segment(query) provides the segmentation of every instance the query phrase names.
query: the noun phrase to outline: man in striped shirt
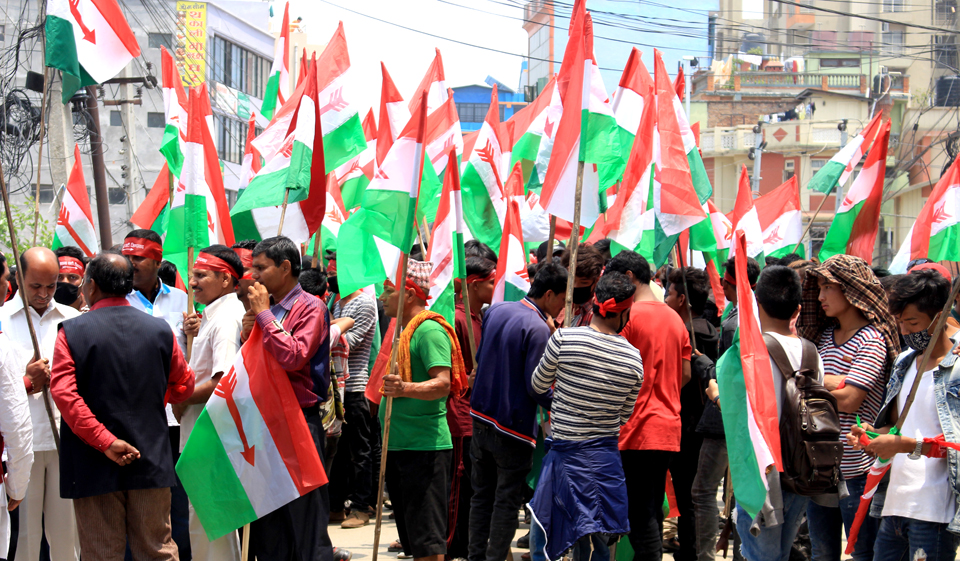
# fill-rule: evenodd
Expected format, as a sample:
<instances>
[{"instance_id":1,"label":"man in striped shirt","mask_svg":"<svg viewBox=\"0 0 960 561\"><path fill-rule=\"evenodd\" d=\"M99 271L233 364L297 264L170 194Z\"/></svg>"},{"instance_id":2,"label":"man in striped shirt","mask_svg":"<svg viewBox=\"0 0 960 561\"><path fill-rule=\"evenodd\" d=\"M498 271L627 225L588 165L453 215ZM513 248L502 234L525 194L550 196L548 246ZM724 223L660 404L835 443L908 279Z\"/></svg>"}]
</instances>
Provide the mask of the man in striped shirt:
<instances>
[{"instance_id":1,"label":"man in striped shirt","mask_svg":"<svg viewBox=\"0 0 960 561\"><path fill-rule=\"evenodd\" d=\"M596 560L609 560L608 536L629 532L626 499L626 483L618 449L619 430L631 417L643 380L643 365L639 351L620 335L629 318L635 290L631 280L620 272L607 272L598 281L590 326L560 329L552 335L531 381L536 394L547 394L554 388L551 415L552 443L546 456L531 507L534 520L530 544L537 546L544 543L540 536L546 535L546 559L558 559L568 547L574 546L574 561L590 559L592 550Z\"/></svg>"},{"instance_id":2,"label":"man in striped shirt","mask_svg":"<svg viewBox=\"0 0 960 561\"><path fill-rule=\"evenodd\" d=\"M888 311L887 297L879 281L862 259L840 254L807 271L804 283L803 311L798 326L798 334L816 343L824 366L824 385L837 399L842 435L848 434L859 416L863 422L873 424L882 405L884 389L892 362L888 357L895 357L899 344L892 317ZM830 497L830 501L815 497L808 506L807 512L814 559L840 561L841 527L848 532L855 516L866 482L867 474L873 459L845 442L841 470L850 496L844 498ZM862 525L853 555L854 561L868 561L874 558L873 544L876 537L878 521L868 516ZM812 314L811 307L818 307L823 316Z\"/></svg>"}]
</instances>

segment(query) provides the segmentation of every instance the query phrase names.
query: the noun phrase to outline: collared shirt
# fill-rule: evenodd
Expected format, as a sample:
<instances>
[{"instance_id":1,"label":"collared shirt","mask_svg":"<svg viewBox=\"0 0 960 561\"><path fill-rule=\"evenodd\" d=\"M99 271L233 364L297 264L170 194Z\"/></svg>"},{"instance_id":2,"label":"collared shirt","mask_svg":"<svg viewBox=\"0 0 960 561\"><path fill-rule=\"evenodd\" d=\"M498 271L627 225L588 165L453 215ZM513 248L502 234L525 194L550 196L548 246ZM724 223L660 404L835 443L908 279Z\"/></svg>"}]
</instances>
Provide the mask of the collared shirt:
<instances>
[{"instance_id":1,"label":"collared shirt","mask_svg":"<svg viewBox=\"0 0 960 561\"><path fill-rule=\"evenodd\" d=\"M329 337L329 324L325 308L319 299L307 293L297 284L281 301L256 316L257 323L262 329L264 346L286 371L301 408L309 407L318 403L318 395L314 390L313 370L311 362L324 340Z\"/></svg>"},{"instance_id":2,"label":"collared shirt","mask_svg":"<svg viewBox=\"0 0 960 561\"><path fill-rule=\"evenodd\" d=\"M170 325L182 353L186 353L186 336L182 329L183 319L183 314L188 308L188 298L185 292L177 288L168 286L158 279L160 288L153 302L135 288L126 298L130 305L153 316L164 320ZM173 414L171 407L167 405L166 410L168 426L179 426Z\"/></svg>"},{"instance_id":3,"label":"collared shirt","mask_svg":"<svg viewBox=\"0 0 960 561\"><path fill-rule=\"evenodd\" d=\"M51 368L55 368L54 353L58 327L61 322L78 316L79 312L71 307L51 301L41 317L33 307L28 307L40 347L41 357L49 360ZM34 351L21 298L17 297L6 303L0 310L0 324L17 348L20 360L24 366L34 361ZM44 392L37 392L28 396L31 418L33 425L33 448L35 452L56 450L56 445L44 402ZM60 414L52 400L50 404L58 430L60 423Z\"/></svg>"},{"instance_id":4,"label":"collared shirt","mask_svg":"<svg viewBox=\"0 0 960 561\"><path fill-rule=\"evenodd\" d=\"M229 372L234 363L240 344L241 321L245 311L243 305L233 292L219 298L205 307L199 331L193 342L189 364L195 375L195 387L207 382L216 374ZM205 404L194 404L186 407L181 417L180 445L182 449Z\"/></svg>"},{"instance_id":5,"label":"collared shirt","mask_svg":"<svg viewBox=\"0 0 960 561\"><path fill-rule=\"evenodd\" d=\"M9 497L19 500L25 497L34 456L33 451L33 432L28 400L22 378L25 366L17 349L5 333L0 333L0 393L3 397L0 402L0 448L4 448L6 472L4 479L4 488Z\"/></svg>"},{"instance_id":6,"label":"collared shirt","mask_svg":"<svg viewBox=\"0 0 960 561\"><path fill-rule=\"evenodd\" d=\"M80 395L77 386L75 362L63 330L58 330L51 383L51 393L55 395L63 407L63 417L77 437L87 444L101 451L109 447L116 438L95 416ZM166 398L169 403L178 403L192 395L194 388L194 376L185 359L179 345L172 345L172 352ZM91 312L107 307L129 305L127 300L119 297L100 300L91 308Z\"/></svg>"}]
</instances>

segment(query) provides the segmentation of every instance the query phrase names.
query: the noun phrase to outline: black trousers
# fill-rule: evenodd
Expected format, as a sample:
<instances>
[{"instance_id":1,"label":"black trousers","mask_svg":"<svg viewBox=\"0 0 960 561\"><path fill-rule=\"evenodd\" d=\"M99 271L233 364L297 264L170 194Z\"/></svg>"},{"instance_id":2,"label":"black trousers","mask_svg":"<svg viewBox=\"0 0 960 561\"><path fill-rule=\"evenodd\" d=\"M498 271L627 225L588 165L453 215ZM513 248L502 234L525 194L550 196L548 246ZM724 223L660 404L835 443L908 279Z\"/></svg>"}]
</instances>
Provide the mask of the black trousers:
<instances>
[{"instance_id":1,"label":"black trousers","mask_svg":"<svg viewBox=\"0 0 960 561\"><path fill-rule=\"evenodd\" d=\"M696 518L692 495L693 483L696 477L703 437L691 430L683 432L680 452L672 458L669 469L672 478L677 505L680 515L678 519L678 539L681 548L674 554L674 561L696 561L697 557L696 540Z\"/></svg>"},{"instance_id":2,"label":"black trousers","mask_svg":"<svg viewBox=\"0 0 960 561\"><path fill-rule=\"evenodd\" d=\"M450 489L450 465L453 454L451 450L427 451L402 450L388 452L385 476L390 492L399 538L404 550L416 558L446 554L448 504Z\"/></svg>"},{"instance_id":3,"label":"black trousers","mask_svg":"<svg viewBox=\"0 0 960 561\"><path fill-rule=\"evenodd\" d=\"M522 441L502 434L489 425L474 420L470 453L472 465L472 481L474 494L471 503L468 557L469 561L504 561L519 524L518 511L523 503L527 475L531 469L534 448Z\"/></svg>"},{"instance_id":4,"label":"black trousers","mask_svg":"<svg viewBox=\"0 0 960 561\"><path fill-rule=\"evenodd\" d=\"M660 561L662 557L663 500L665 492L666 473L675 452L647 450L621 450L621 456L626 482L628 501L628 515L631 529L629 539L635 553L634 559L638 561Z\"/></svg>"},{"instance_id":5,"label":"black trousers","mask_svg":"<svg viewBox=\"0 0 960 561\"><path fill-rule=\"evenodd\" d=\"M343 511L345 501L350 499L352 510L366 510L376 506L375 491L379 471L375 476L373 454L376 437L374 427L375 419L371 418L366 398L362 392L346 392L344 399L344 422L337 450L337 456L332 463L330 502L333 511Z\"/></svg>"},{"instance_id":6,"label":"black trousers","mask_svg":"<svg viewBox=\"0 0 960 561\"><path fill-rule=\"evenodd\" d=\"M333 549L327 530L330 511L330 501L328 493L329 484L305 495L251 523L250 528L250 552L259 559L275 561L333 561ZM305 418L315 445L322 461L324 457L324 449L325 433L318 410L314 408L305 413Z\"/></svg>"},{"instance_id":7,"label":"black trousers","mask_svg":"<svg viewBox=\"0 0 960 561\"><path fill-rule=\"evenodd\" d=\"M453 460L451 464L451 489L448 522L447 559L467 558L469 543L469 525L470 505L473 494L473 490L471 478L472 472L472 465L470 457L471 436L464 437L453 437Z\"/></svg>"}]
</instances>

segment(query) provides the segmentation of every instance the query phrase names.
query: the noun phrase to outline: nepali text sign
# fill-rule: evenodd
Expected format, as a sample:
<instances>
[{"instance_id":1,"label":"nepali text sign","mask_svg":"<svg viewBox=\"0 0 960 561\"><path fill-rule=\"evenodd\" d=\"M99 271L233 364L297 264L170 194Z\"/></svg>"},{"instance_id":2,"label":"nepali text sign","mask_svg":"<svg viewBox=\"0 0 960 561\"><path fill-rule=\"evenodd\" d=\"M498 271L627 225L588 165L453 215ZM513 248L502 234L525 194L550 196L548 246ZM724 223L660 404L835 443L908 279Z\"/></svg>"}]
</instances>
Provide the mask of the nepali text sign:
<instances>
[{"instance_id":1,"label":"nepali text sign","mask_svg":"<svg viewBox=\"0 0 960 561\"><path fill-rule=\"evenodd\" d=\"M198 86L206 81L207 2L177 1L177 27L176 62L185 87L191 87Z\"/></svg>"}]
</instances>

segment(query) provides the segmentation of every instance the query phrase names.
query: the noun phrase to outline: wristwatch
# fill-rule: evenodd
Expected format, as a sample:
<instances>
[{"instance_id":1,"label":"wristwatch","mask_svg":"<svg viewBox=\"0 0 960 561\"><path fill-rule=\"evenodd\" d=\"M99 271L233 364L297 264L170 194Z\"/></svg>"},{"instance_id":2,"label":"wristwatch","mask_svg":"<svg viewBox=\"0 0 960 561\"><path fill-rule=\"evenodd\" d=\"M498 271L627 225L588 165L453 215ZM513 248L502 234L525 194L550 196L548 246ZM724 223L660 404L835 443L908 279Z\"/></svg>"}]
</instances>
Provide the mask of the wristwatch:
<instances>
[{"instance_id":1,"label":"wristwatch","mask_svg":"<svg viewBox=\"0 0 960 561\"><path fill-rule=\"evenodd\" d=\"M924 443L922 439L918 439L917 444L913 452L908 455L908 458L912 460L918 460L922 458L922 448Z\"/></svg>"}]
</instances>

